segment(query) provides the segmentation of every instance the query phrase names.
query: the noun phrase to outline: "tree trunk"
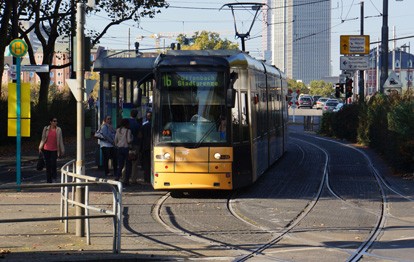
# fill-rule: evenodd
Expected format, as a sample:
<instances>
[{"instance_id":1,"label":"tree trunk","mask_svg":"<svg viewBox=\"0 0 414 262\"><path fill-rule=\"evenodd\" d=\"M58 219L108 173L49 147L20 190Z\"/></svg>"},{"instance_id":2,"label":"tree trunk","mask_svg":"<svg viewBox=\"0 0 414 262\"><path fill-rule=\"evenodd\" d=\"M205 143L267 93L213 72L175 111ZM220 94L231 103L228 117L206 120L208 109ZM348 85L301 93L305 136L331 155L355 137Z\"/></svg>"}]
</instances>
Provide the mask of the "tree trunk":
<instances>
[{"instance_id":1,"label":"tree trunk","mask_svg":"<svg viewBox=\"0 0 414 262\"><path fill-rule=\"evenodd\" d=\"M4 60L5 62L4 54L5 49L10 41L10 37L8 29L11 16L12 6L12 1L6 1L4 7L4 9L0 9L0 11L4 13L1 15L0 28L0 63L1 68L0 69L0 97L1 99L2 89L2 78L4 70Z\"/></svg>"},{"instance_id":2,"label":"tree trunk","mask_svg":"<svg viewBox=\"0 0 414 262\"><path fill-rule=\"evenodd\" d=\"M39 92L38 107L39 105L40 112L47 112L48 99L48 95L50 80L50 74L48 73L38 73L40 80L40 88Z\"/></svg>"},{"instance_id":3,"label":"tree trunk","mask_svg":"<svg viewBox=\"0 0 414 262\"><path fill-rule=\"evenodd\" d=\"M2 78L4 70L4 66L1 66L2 65L4 65L4 55L1 55L0 56L0 100L2 97ZM4 54L4 49L0 48L0 52L3 54Z\"/></svg>"}]
</instances>

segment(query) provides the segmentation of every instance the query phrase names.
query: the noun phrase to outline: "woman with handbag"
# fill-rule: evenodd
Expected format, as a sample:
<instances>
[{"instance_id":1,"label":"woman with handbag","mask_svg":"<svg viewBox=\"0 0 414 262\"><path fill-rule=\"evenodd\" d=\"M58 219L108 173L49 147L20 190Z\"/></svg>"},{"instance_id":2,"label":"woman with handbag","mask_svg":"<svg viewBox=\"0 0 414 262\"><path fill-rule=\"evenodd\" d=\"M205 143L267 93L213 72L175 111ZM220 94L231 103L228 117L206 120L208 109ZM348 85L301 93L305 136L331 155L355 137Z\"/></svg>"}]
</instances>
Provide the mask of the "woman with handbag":
<instances>
[{"instance_id":1,"label":"woman with handbag","mask_svg":"<svg viewBox=\"0 0 414 262\"><path fill-rule=\"evenodd\" d=\"M120 179L122 175L122 170L125 165L125 171L124 186L127 186L129 184L129 180L131 173L131 164L126 162L131 161L128 157L129 155L130 144L132 143L133 139L131 131L129 128L129 119L122 119L119 126L116 130L115 139L115 145L118 151L118 171L116 176L116 180Z\"/></svg>"},{"instance_id":2,"label":"woman with handbag","mask_svg":"<svg viewBox=\"0 0 414 262\"><path fill-rule=\"evenodd\" d=\"M46 165L47 183L52 183L52 179L57 179L57 158L58 158L64 155L65 151L62 132L61 128L57 126L57 119L54 117L50 119L50 125L44 127L42 134L41 140L39 146L39 153L43 153Z\"/></svg>"},{"instance_id":3,"label":"woman with handbag","mask_svg":"<svg viewBox=\"0 0 414 262\"><path fill-rule=\"evenodd\" d=\"M117 156L115 144L114 142L116 130L112 127L112 120L111 116L107 115L99 129L101 134L103 138L99 140L99 144L102 152L103 160L103 165L105 176L110 176L111 174L109 170L109 159L112 159L112 164L114 175L115 177L117 174Z\"/></svg>"}]
</instances>

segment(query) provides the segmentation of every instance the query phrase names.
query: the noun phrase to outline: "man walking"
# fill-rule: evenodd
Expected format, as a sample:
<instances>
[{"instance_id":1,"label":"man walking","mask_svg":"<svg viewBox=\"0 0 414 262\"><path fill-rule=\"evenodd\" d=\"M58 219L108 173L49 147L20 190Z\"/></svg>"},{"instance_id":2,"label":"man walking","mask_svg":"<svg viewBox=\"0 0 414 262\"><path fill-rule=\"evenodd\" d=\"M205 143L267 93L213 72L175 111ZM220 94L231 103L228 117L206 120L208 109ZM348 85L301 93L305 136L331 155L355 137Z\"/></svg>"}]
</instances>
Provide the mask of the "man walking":
<instances>
[{"instance_id":1,"label":"man walking","mask_svg":"<svg viewBox=\"0 0 414 262\"><path fill-rule=\"evenodd\" d=\"M131 150L133 150L136 152L137 156L139 155L139 150L141 131L140 133L141 126L137 119L138 112L136 109L132 109L130 113L129 123L129 127L131 131L133 138L133 140ZM138 175L138 156L135 160L128 161L126 165L131 165L130 169L131 171L131 177L129 182L134 185L137 181ZM128 183L128 180L124 182Z\"/></svg>"},{"instance_id":2,"label":"man walking","mask_svg":"<svg viewBox=\"0 0 414 262\"><path fill-rule=\"evenodd\" d=\"M144 173L144 180L146 183L150 183L151 161L151 120L152 114L151 112L147 112L146 116L146 120L143 125L141 131L142 135L141 144L140 149L141 147L142 161L142 166Z\"/></svg>"}]
</instances>

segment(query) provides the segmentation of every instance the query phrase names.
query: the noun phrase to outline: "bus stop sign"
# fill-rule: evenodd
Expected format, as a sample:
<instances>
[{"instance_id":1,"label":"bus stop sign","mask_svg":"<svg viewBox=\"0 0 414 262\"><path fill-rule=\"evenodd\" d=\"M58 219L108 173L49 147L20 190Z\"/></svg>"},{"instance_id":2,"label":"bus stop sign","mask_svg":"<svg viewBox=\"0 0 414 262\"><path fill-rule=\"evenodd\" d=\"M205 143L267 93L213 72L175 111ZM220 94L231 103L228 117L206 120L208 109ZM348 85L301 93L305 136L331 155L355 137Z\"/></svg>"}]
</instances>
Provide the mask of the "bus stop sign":
<instances>
[{"instance_id":1,"label":"bus stop sign","mask_svg":"<svg viewBox=\"0 0 414 262\"><path fill-rule=\"evenodd\" d=\"M15 39L10 43L9 48L10 52L13 56L18 57L22 57L27 54L28 48L28 47L26 43L21 39Z\"/></svg>"}]
</instances>

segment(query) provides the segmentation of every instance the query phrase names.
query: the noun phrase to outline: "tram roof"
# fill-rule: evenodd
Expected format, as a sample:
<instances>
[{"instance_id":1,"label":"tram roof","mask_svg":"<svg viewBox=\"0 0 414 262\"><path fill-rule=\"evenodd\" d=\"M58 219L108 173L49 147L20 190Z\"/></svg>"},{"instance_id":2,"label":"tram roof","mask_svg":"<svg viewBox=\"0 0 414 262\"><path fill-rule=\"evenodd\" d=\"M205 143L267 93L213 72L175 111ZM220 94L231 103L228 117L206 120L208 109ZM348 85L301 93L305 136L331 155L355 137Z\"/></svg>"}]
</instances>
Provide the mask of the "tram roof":
<instances>
[{"instance_id":1,"label":"tram roof","mask_svg":"<svg viewBox=\"0 0 414 262\"><path fill-rule=\"evenodd\" d=\"M116 58L107 57L103 58L99 58L95 61L94 66L94 70L99 71L109 71L107 70L114 71L152 71L156 57L147 57L125 58Z\"/></svg>"},{"instance_id":2,"label":"tram roof","mask_svg":"<svg viewBox=\"0 0 414 262\"><path fill-rule=\"evenodd\" d=\"M167 55L180 56L222 56L220 57L227 56L231 56L236 55L242 53L242 51L238 50L230 49L228 50L169 50L167 51Z\"/></svg>"},{"instance_id":3,"label":"tram roof","mask_svg":"<svg viewBox=\"0 0 414 262\"><path fill-rule=\"evenodd\" d=\"M230 50L171 50L167 51L167 55L178 56L213 56L222 57L227 59L231 66L242 67L246 67L255 68L259 70L263 70L263 65L262 61L256 60L246 53L239 50L235 50Z\"/></svg>"}]
</instances>

